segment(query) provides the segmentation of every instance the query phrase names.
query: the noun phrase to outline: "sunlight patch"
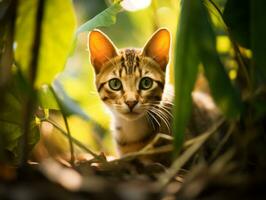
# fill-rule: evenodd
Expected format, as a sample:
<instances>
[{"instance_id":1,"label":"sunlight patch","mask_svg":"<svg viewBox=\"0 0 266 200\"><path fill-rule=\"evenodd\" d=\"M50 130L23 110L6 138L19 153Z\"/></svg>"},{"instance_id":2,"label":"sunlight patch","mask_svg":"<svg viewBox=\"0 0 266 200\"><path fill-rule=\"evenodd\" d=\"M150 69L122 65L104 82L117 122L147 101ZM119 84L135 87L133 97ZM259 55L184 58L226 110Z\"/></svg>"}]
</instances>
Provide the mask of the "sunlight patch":
<instances>
[{"instance_id":1,"label":"sunlight patch","mask_svg":"<svg viewBox=\"0 0 266 200\"><path fill-rule=\"evenodd\" d=\"M151 0L125 0L121 2L121 5L125 10L130 11L135 11L140 10L146 8L151 4Z\"/></svg>"}]
</instances>

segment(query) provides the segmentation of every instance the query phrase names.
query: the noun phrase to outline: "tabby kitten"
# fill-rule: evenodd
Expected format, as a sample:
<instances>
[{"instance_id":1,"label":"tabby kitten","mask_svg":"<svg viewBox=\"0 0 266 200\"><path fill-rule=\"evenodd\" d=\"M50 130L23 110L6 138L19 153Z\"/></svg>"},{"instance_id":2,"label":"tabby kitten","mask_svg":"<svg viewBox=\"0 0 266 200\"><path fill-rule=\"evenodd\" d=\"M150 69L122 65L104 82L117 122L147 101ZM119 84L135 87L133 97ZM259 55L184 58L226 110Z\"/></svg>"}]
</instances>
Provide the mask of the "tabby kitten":
<instances>
[{"instance_id":1,"label":"tabby kitten","mask_svg":"<svg viewBox=\"0 0 266 200\"><path fill-rule=\"evenodd\" d=\"M116 142L118 153L122 155L140 150L145 146L154 138L157 133L171 134L170 123L171 125L171 117L172 97L166 89L165 79L166 69L169 59L170 43L171 39L169 31L163 27L153 34L142 50L136 49L127 49L117 50L115 46L105 34L98 30L94 30L89 34L88 41L88 46L90 53L90 58L96 74L96 85L100 97L110 110L113 115L112 128L113 137ZM196 109L197 112L201 109Z\"/></svg>"}]
</instances>

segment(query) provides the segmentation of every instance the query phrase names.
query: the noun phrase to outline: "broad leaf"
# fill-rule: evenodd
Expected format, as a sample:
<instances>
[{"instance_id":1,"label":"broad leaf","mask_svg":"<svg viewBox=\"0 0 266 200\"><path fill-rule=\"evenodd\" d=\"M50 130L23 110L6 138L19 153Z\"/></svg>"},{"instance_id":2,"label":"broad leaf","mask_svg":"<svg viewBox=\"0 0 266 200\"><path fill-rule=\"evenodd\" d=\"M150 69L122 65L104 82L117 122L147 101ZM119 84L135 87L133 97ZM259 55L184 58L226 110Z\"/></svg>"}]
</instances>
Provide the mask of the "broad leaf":
<instances>
[{"instance_id":1,"label":"broad leaf","mask_svg":"<svg viewBox=\"0 0 266 200\"><path fill-rule=\"evenodd\" d=\"M38 87L45 83L51 83L57 73L59 73L64 67L67 57L71 50L72 44L74 38L75 22L75 16L71 0L46 0L44 4L44 14L41 26L41 35L40 50L37 69L37 76L35 84ZM29 72L29 65L31 58L33 41L35 32L36 12L38 1L32 0L23 1L19 0L18 15L16 23L15 48L15 57L22 69L24 75L28 78Z\"/></svg>"},{"instance_id":2,"label":"broad leaf","mask_svg":"<svg viewBox=\"0 0 266 200\"><path fill-rule=\"evenodd\" d=\"M90 31L98 27L106 27L111 25L115 23L116 21L116 15L120 12L122 8L119 2L113 4L112 5L100 13L90 20L79 27L77 31L77 34L82 33L80 32Z\"/></svg>"},{"instance_id":3,"label":"broad leaf","mask_svg":"<svg viewBox=\"0 0 266 200\"><path fill-rule=\"evenodd\" d=\"M78 103L76 102L67 94L62 86L58 80L55 80L52 85L53 86L44 85L39 89L38 94L38 98L40 106L44 109L50 109L61 110L61 112L67 116L75 115L79 116L90 123L101 138L106 132L106 130L99 124L86 113L82 110Z\"/></svg>"},{"instance_id":4,"label":"broad leaf","mask_svg":"<svg viewBox=\"0 0 266 200\"><path fill-rule=\"evenodd\" d=\"M1 128L0 133L1 143L4 150L4 158L13 163L17 165L21 157L21 139L23 132L23 126L24 122L23 113L23 107L25 104L25 95L29 94L26 88L25 81L21 78L17 72L13 78L13 82L9 85L6 91L5 95L3 95L1 101L2 105L0 107L0 126ZM34 121L34 117L31 120L31 128L28 134L28 140L27 149L30 151L34 145L38 142L39 138L39 133L38 128Z\"/></svg>"},{"instance_id":5,"label":"broad leaf","mask_svg":"<svg viewBox=\"0 0 266 200\"><path fill-rule=\"evenodd\" d=\"M53 97L57 98L57 100L60 104L60 106L62 110L62 112L68 116L74 114L81 116L83 119L87 120L91 120L89 116L78 106L78 104L73 101L66 93L61 85L58 80L55 80L52 85L53 90L54 90L53 95L56 95Z\"/></svg>"}]
</instances>

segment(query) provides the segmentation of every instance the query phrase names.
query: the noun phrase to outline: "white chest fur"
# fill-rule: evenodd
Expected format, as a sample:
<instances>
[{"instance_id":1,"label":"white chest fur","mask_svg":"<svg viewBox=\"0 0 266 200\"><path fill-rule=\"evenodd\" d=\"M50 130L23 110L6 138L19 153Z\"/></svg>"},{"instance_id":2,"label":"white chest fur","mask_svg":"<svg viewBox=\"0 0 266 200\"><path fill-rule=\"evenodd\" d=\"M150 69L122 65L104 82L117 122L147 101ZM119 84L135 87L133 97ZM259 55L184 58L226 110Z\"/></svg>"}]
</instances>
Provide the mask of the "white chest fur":
<instances>
[{"instance_id":1,"label":"white chest fur","mask_svg":"<svg viewBox=\"0 0 266 200\"><path fill-rule=\"evenodd\" d=\"M121 143L131 143L136 142L140 140L153 132L152 128L149 123L148 119L144 116L141 117L135 120L129 120L116 116L113 117L112 126L112 132L114 136L115 139Z\"/></svg>"}]
</instances>

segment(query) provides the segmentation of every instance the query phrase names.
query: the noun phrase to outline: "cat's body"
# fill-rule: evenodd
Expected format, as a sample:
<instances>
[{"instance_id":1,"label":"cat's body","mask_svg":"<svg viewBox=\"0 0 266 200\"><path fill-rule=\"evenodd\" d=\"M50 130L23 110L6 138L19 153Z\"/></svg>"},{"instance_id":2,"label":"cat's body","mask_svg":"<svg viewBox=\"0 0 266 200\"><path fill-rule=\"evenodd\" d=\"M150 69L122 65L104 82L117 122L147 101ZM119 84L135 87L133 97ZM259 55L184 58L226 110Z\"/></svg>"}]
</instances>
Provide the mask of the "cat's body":
<instances>
[{"instance_id":1,"label":"cat's body","mask_svg":"<svg viewBox=\"0 0 266 200\"><path fill-rule=\"evenodd\" d=\"M118 51L110 40L102 33L96 30L91 32L89 36L89 48L91 57L91 61L94 67L96 74L96 83L97 89L102 100L111 111L113 116L112 127L112 131L115 142L116 140L117 149L120 155L138 151L145 146L159 133L171 134L172 112L172 99L173 93L166 84L165 77L166 68L169 59L170 41L170 34L168 30L164 29L159 29L151 38L142 50L134 49L125 49ZM192 128L188 127L188 132L196 127L196 123L203 121L211 121L207 118L213 117L208 114L210 109L206 107L197 96L193 104L192 114L202 115L200 119L191 119Z\"/></svg>"}]
</instances>

